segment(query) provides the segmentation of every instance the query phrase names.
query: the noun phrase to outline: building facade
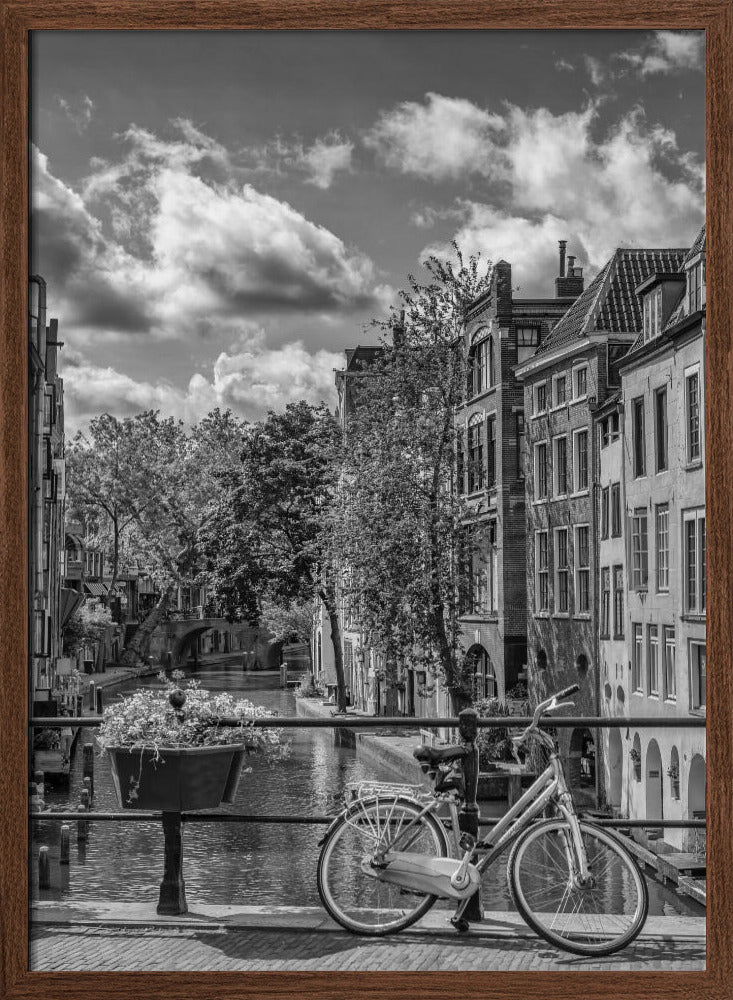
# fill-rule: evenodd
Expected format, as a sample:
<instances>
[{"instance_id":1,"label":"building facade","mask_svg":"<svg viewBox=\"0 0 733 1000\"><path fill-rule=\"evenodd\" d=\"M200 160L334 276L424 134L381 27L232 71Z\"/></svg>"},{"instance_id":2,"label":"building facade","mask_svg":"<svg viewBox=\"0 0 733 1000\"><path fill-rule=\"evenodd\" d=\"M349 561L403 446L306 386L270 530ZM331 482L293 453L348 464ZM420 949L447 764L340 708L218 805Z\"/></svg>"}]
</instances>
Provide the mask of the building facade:
<instances>
[{"instance_id":1,"label":"building facade","mask_svg":"<svg viewBox=\"0 0 733 1000\"><path fill-rule=\"evenodd\" d=\"M466 397L456 416L458 435L457 489L466 501L467 556L464 574L464 606L461 618L463 650L475 659L475 691L477 698L503 697L525 679L527 656L527 616L525 566L525 471L524 467L525 407L522 385L515 376L513 368L534 354L583 288L582 269L571 266L572 273L565 274L565 242L560 243L560 269L554 298L514 298L510 263L502 260L495 265L489 290L472 305L466 321L463 347L467 361Z\"/></svg>"},{"instance_id":2,"label":"building facade","mask_svg":"<svg viewBox=\"0 0 733 1000\"><path fill-rule=\"evenodd\" d=\"M630 715L682 718L706 715L706 533L705 488L705 233L703 229L679 267L655 270L637 289L643 313L643 329L621 366L624 440L625 519L628 560L628 603L625 628L628 636L627 707ZM662 820L705 818L705 730L681 728L629 732L627 739L615 739L607 750L614 769L621 768L621 809L626 816ZM680 849L694 846L701 836L697 831L665 829L664 839Z\"/></svg>"},{"instance_id":3,"label":"building facade","mask_svg":"<svg viewBox=\"0 0 733 1000\"><path fill-rule=\"evenodd\" d=\"M523 385L526 420L526 571L528 610L528 650L530 699L537 702L551 692L577 682L581 688L574 698L576 715L599 715L601 674L599 668L600 596L598 590L600 496L598 486L599 455L593 428L593 413L620 387L619 363L642 330L641 305L634 289L655 272L677 271L685 257L686 250L618 249L529 360L515 370ZM593 804L603 797L598 764L599 730L580 729L558 731L559 748L569 780L579 798Z\"/></svg>"},{"instance_id":4,"label":"building facade","mask_svg":"<svg viewBox=\"0 0 733 1000\"><path fill-rule=\"evenodd\" d=\"M29 361L29 614L30 659L29 670L32 703L53 702L59 679L59 661L62 657L62 625L75 606L74 594L68 594L63 586L65 549L64 537L65 476L63 404L63 382L57 371L58 347L58 322L52 319L47 326L46 285L42 278L33 276L29 284L29 320L28 339Z\"/></svg>"}]
</instances>

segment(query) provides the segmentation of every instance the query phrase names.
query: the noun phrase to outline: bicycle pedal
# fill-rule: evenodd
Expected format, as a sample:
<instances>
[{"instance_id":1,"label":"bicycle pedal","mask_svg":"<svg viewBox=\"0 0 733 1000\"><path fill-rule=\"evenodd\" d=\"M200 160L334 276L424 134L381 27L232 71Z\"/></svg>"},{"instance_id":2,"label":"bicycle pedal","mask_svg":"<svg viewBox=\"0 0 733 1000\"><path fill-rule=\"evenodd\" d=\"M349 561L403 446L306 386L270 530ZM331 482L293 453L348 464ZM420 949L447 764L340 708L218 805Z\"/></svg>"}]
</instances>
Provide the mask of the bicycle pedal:
<instances>
[{"instance_id":1,"label":"bicycle pedal","mask_svg":"<svg viewBox=\"0 0 733 1000\"><path fill-rule=\"evenodd\" d=\"M470 924L468 920L462 917L457 918L455 917L451 917L450 922L458 933L463 933L467 932L470 928Z\"/></svg>"}]
</instances>

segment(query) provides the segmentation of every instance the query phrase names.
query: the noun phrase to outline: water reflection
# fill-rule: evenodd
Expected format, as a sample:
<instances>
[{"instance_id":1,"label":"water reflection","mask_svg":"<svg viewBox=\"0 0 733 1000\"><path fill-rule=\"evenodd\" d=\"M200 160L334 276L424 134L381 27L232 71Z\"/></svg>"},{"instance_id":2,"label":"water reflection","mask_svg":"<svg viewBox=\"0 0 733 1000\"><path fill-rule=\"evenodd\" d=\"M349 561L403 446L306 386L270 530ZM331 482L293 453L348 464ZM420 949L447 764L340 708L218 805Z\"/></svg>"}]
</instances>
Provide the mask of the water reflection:
<instances>
[{"instance_id":1,"label":"water reflection","mask_svg":"<svg viewBox=\"0 0 733 1000\"><path fill-rule=\"evenodd\" d=\"M184 829L184 870L189 906L195 903L320 905L316 885L317 843L325 829L317 825L216 823L187 825ZM163 868L163 837L160 823L96 823L91 826L88 842L76 844L76 824L72 824L71 865L59 867L60 824L40 821L33 824L32 862L35 866L40 844L50 846L52 887L39 892L34 871L33 894L41 899L85 901L115 900L123 902L156 901ZM338 809L346 782L366 778L394 779L375 773L372 765L357 759L354 749L334 745L331 730L297 729L287 731L293 750L287 760L270 766L255 754L247 760L252 772L243 775L235 802L224 809L248 814L334 814ZM296 714L293 692L279 690L277 675L245 674L238 665L217 665L198 669L197 676L208 689L227 691L288 715ZM487 909L512 909L502 858L484 878L484 904ZM705 913L702 908L677 896L673 891L650 881L651 913ZM107 758L95 757L95 810L118 811ZM82 786L82 755L77 751L73 764L70 793L50 793L46 800L55 807L76 806Z\"/></svg>"}]
</instances>

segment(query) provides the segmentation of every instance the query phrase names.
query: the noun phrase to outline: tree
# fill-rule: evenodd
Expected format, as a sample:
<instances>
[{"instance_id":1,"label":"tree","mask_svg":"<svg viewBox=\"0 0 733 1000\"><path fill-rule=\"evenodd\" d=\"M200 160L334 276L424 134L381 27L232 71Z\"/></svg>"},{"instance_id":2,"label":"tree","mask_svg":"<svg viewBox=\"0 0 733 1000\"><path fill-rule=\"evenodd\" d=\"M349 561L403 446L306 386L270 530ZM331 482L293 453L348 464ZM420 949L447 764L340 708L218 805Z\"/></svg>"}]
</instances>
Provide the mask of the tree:
<instances>
[{"instance_id":1,"label":"tree","mask_svg":"<svg viewBox=\"0 0 733 1000\"><path fill-rule=\"evenodd\" d=\"M316 407L301 401L289 404L283 413L273 413L246 428L241 451L241 466L237 482L212 500L200 537L206 561L206 581L217 597L226 603L229 615L256 610L259 618L263 595L280 607L297 606L315 598L322 602L330 624L336 672L338 710L344 711L347 706L330 521L340 471L339 462L340 433L335 420L323 405Z\"/></svg>"},{"instance_id":2,"label":"tree","mask_svg":"<svg viewBox=\"0 0 733 1000\"><path fill-rule=\"evenodd\" d=\"M466 371L461 338L469 305L490 286L490 266L480 269L478 257L465 261L456 246L456 264L430 256L425 263L430 279L425 285L410 275L408 291L402 294L403 313L380 325L393 339L385 340L383 354L355 385L353 406L346 433L343 488L335 532L341 565L347 569L346 584L360 607L360 625L384 651L389 698L396 681L398 663L409 661L442 680L456 712L472 701L472 669L459 647L463 577L459 570L466 543L464 506L455 489L456 435L454 414L464 395ZM386 711L394 710L394 690Z\"/></svg>"},{"instance_id":3,"label":"tree","mask_svg":"<svg viewBox=\"0 0 733 1000\"><path fill-rule=\"evenodd\" d=\"M86 644L102 641L107 631L113 624L111 613L99 600L87 600L78 609L65 625L63 631L63 639L65 651L70 654L74 654Z\"/></svg>"},{"instance_id":4,"label":"tree","mask_svg":"<svg viewBox=\"0 0 733 1000\"><path fill-rule=\"evenodd\" d=\"M180 421L161 417L157 411L148 411L120 420L107 413L91 421L88 435L77 435L72 445L69 478L70 504L93 520L95 529L111 556L113 585L118 575L120 543L123 535L131 551L146 565L160 588L159 600L128 642L121 657L123 663L136 663L142 656L151 635L164 616L175 587L193 580L197 571L197 537L208 497L211 493L213 470L217 468L213 437L228 455L236 430L228 419L217 412L204 421L201 434L196 426L189 435Z\"/></svg>"}]
</instances>

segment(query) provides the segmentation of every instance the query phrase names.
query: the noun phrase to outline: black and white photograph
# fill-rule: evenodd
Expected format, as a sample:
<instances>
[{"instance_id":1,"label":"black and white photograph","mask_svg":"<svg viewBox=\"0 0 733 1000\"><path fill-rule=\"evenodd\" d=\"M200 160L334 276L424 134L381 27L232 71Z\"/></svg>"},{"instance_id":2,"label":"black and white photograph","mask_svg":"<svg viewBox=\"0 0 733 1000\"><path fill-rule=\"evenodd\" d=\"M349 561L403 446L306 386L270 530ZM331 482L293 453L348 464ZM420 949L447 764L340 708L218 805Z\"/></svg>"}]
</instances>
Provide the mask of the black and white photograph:
<instances>
[{"instance_id":1,"label":"black and white photograph","mask_svg":"<svg viewBox=\"0 0 733 1000\"><path fill-rule=\"evenodd\" d=\"M706 969L706 401L705 31L703 30L32 31L30 43L30 258L28 290L29 967L31 972L384 971L698 971Z\"/></svg>"}]
</instances>

